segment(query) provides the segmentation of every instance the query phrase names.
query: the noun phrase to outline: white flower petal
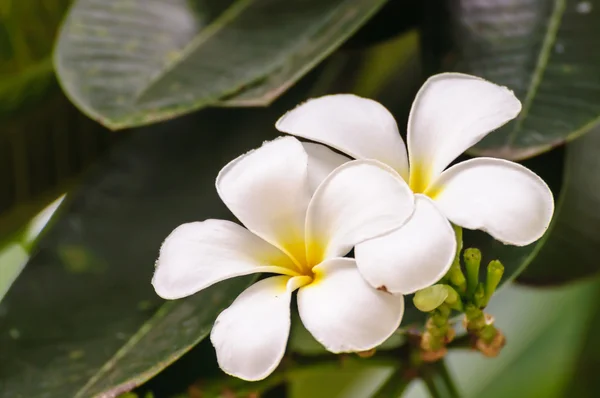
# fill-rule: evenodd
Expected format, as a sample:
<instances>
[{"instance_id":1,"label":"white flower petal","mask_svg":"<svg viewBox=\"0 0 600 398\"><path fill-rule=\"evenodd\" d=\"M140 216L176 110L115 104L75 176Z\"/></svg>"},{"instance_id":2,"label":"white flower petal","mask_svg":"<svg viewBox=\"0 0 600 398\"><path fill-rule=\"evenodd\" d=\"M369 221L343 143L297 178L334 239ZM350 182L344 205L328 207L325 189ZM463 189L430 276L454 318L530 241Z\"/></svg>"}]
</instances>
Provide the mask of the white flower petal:
<instances>
[{"instance_id":1,"label":"white flower petal","mask_svg":"<svg viewBox=\"0 0 600 398\"><path fill-rule=\"evenodd\" d=\"M216 184L221 199L240 221L251 231L265 240L281 249L297 260L298 263L303 263L305 254L304 233L306 211L310 198L307 171L308 157L300 141L292 137L284 137L266 143L260 148L239 157L228 164L219 173Z\"/></svg>"},{"instance_id":2,"label":"white flower petal","mask_svg":"<svg viewBox=\"0 0 600 398\"><path fill-rule=\"evenodd\" d=\"M424 181L421 185L425 185L438 175L459 155L479 141L490 132L498 128L517 116L521 109L521 103L508 88L497 85L474 76L455 73L442 73L429 78L419 91L412 106L408 124L408 144L412 180L417 173ZM415 185L411 180L411 186Z\"/></svg>"},{"instance_id":3,"label":"white flower petal","mask_svg":"<svg viewBox=\"0 0 600 398\"><path fill-rule=\"evenodd\" d=\"M457 244L454 232L449 222L430 199L422 195L416 195L415 211L409 220L401 228L383 236L360 243L355 248L355 257L359 270L363 276L373 287L387 290L392 293L410 294L433 284L446 274L452 263L455 256Z\"/></svg>"},{"instance_id":4,"label":"white flower petal","mask_svg":"<svg viewBox=\"0 0 600 398\"><path fill-rule=\"evenodd\" d=\"M386 233L401 226L412 214L414 207L414 196L406 184L396 172L387 166L375 160L357 160L343 164L327 177L316 191L309 205L307 216L307 255L309 264L316 265L326 258L340 257L348 253L357 243Z\"/></svg>"},{"instance_id":5,"label":"white flower petal","mask_svg":"<svg viewBox=\"0 0 600 398\"><path fill-rule=\"evenodd\" d=\"M291 293L298 286L298 280L306 277L298 277L276 276L259 281L241 293L233 303L218 316L211 332L210 339L216 351L218 364L224 372L239 378L250 381L261 380L268 376L278 365L284 354L290 330L290 309Z\"/></svg>"},{"instance_id":6,"label":"white flower petal","mask_svg":"<svg viewBox=\"0 0 600 398\"><path fill-rule=\"evenodd\" d=\"M175 229L165 240L160 250L152 283L158 295L166 299L175 299L191 295L219 281L238 276L261 272L294 274L294 263L281 251L237 224L222 220L207 220L203 222L196 222L184 224Z\"/></svg>"},{"instance_id":7,"label":"white flower petal","mask_svg":"<svg viewBox=\"0 0 600 398\"><path fill-rule=\"evenodd\" d=\"M298 293L298 308L300 317L307 330L328 350L335 353L361 351L368 350L379 345L392 335L399 326L403 315L404 307L403 297L374 289L364 281L357 269L353 259L343 258L328 259L313 270L316 271L316 279L310 284L301 288Z\"/></svg>"},{"instance_id":8,"label":"white flower petal","mask_svg":"<svg viewBox=\"0 0 600 398\"><path fill-rule=\"evenodd\" d=\"M408 178L408 165L405 145L399 133L395 119L383 105L375 101L349 94L336 94L309 100L283 115L276 123L276 128L281 131L328 145L358 159L375 159L389 165L405 178Z\"/></svg>"},{"instance_id":9,"label":"white flower petal","mask_svg":"<svg viewBox=\"0 0 600 398\"><path fill-rule=\"evenodd\" d=\"M351 160L351 159L335 152L323 145L313 143L303 142L302 144L308 155L308 174L309 186L312 193L316 190L323 180L335 169L341 165Z\"/></svg>"},{"instance_id":10,"label":"white flower petal","mask_svg":"<svg viewBox=\"0 0 600 398\"><path fill-rule=\"evenodd\" d=\"M513 245L522 246L532 243L541 237L549 226L554 210L553 194L544 181L530 170L514 162L492 158L477 158L454 165L445 171L427 194L434 199L439 209L455 224L468 229L477 229L486 231L499 241Z\"/></svg>"}]
</instances>

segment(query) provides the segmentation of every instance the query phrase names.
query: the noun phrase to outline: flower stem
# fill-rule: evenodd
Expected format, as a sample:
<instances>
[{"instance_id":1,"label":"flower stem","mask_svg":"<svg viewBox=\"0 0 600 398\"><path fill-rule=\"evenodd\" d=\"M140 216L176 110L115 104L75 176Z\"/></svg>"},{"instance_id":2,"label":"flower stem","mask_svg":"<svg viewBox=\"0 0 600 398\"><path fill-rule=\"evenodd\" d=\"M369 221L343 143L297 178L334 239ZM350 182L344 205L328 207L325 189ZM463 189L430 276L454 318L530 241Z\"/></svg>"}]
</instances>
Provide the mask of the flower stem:
<instances>
[{"instance_id":1,"label":"flower stem","mask_svg":"<svg viewBox=\"0 0 600 398\"><path fill-rule=\"evenodd\" d=\"M434 363L431 363L423 366L421 370L420 375L426 386L432 398L459 398L459 394L448 371L444 360L441 360Z\"/></svg>"},{"instance_id":2,"label":"flower stem","mask_svg":"<svg viewBox=\"0 0 600 398\"><path fill-rule=\"evenodd\" d=\"M404 376L403 372L404 368L395 371L388 379L375 393L371 398L379 398L400 397L410 383L411 379Z\"/></svg>"},{"instance_id":3,"label":"flower stem","mask_svg":"<svg viewBox=\"0 0 600 398\"><path fill-rule=\"evenodd\" d=\"M469 334L475 338L474 345L478 350L486 356L491 357L497 356L505 343L505 336L495 327L493 318L483 312L481 308L479 308L474 305L468 305L465 309L465 317L466 328Z\"/></svg>"},{"instance_id":4,"label":"flower stem","mask_svg":"<svg viewBox=\"0 0 600 398\"><path fill-rule=\"evenodd\" d=\"M447 352L447 344L453 340L455 335L454 329L449 325L449 318L452 310L448 304L443 304L429 314L430 316L426 323L424 332L421 337L419 345L421 352L421 359L426 362L434 362L444 357Z\"/></svg>"}]
</instances>

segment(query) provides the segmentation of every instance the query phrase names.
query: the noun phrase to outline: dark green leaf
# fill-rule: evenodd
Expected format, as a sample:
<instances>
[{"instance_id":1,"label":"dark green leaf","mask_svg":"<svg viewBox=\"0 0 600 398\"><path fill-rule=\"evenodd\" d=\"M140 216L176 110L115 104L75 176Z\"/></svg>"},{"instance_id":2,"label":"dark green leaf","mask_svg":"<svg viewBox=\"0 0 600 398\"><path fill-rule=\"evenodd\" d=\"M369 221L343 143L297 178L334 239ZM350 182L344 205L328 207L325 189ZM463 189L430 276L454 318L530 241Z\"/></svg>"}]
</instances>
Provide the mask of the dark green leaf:
<instances>
[{"instance_id":1,"label":"dark green leaf","mask_svg":"<svg viewBox=\"0 0 600 398\"><path fill-rule=\"evenodd\" d=\"M234 157L274 136L273 121L298 100L271 109L251 110L210 110L171 122L131 133L89 175L82 187L68 196L63 216L40 243L40 249L0 305L0 397L82 397L111 396L140 384L182 355L207 334L217 314L249 283L249 279L237 279L217 285L198 295L165 305L155 312L161 302L150 285L154 262L161 242L173 228L184 222L209 218L231 218L214 189L214 179L219 169Z\"/></svg>"},{"instance_id":2,"label":"dark green leaf","mask_svg":"<svg viewBox=\"0 0 600 398\"><path fill-rule=\"evenodd\" d=\"M582 302L577 305L587 309L587 303L591 303L592 308L589 318L586 319L587 333L583 336L579 334L577 339L570 339L578 341L577 347L579 356L576 364L572 368L571 379L565 391L568 391L569 396L581 398L591 398L597 396L597 391L600 386L596 371L600 354L600 346L598 338L598 330L600 330L600 287L594 296L587 298L587 302ZM572 325L563 321L566 327Z\"/></svg>"},{"instance_id":3,"label":"dark green leaf","mask_svg":"<svg viewBox=\"0 0 600 398\"><path fill-rule=\"evenodd\" d=\"M93 118L114 129L172 118L227 97L226 104L256 105L269 103L338 46L383 4L385 0L292 0L284 1L262 0L211 1L163 0L143 1L135 0L78 0L70 12L62 28L55 57L55 64L63 87L75 104Z\"/></svg>"},{"instance_id":4,"label":"dark green leaf","mask_svg":"<svg viewBox=\"0 0 600 398\"><path fill-rule=\"evenodd\" d=\"M519 278L518 282L540 285L566 283L580 278L594 275L600 271L600 215L598 211L600 201L600 128L595 128L592 132L568 145L566 151L566 157L561 194L556 198L556 209L550 231L545 238L546 242L531 264Z\"/></svg>"},{"instance_id":5,"label":"dark green leaf","mask_svg":"<svg viewBox=\"0 0 600 398\"><path fill-rule=\"evenodd\" d=\"M57 28L71 0L43 0L36 2L4 2L0 5L0 184L3 188L0 192L0 243L4 242L46 205L65 191L69 181L83 169L116 138L79 113L61 94L53 73L51 53Z\"/></svg>"},{"instance_id":6,"label":"dark green leaf","mask_svg":"<svg viewBox=\"0 0 600 398\"><path fill-rule=\"evenodd\" d=\"M585 133L600 120L600 54L597 50L597 39L600 34L600 0L581 1L577 0L519 0L507 2L483 2L475 0L449 1L454 28L455 46L458 50L459 70L480 76L513 89L523 104L523 110L517 119L487 137L472 149L472 153L515 159L523 159L548 150Z\"/></svg>"},{"instance_id":7,"label":"dark green leaf","mask_svg":"<svg viewBox=\"0 0 600 398\"><path fill-rule=\"evenodd\" d=\"M388 366L370 366L366 360L365 366L345 367L326 365L316 366L296 373L288 377L288 389L290 398L303 398L307 397L316 398L357 398L370 397L390 376L394 369Z\"/></svg>"},{"instance_id":8,"label":"dark green leaf","mask_svg":"<svg viewBox=\"0 0 600 398\"><path fill-rule=\"evenodd\" d=\"M52 92L34 107L26 107L9 119L2 122L2 128L0 132L0 184L3 188L0 192L0 243L13 234L49 203L65 192L75 177L85 169L102 153L119 138L82 114L62 95L54 82Z\"/></svg>"}]
</instances>

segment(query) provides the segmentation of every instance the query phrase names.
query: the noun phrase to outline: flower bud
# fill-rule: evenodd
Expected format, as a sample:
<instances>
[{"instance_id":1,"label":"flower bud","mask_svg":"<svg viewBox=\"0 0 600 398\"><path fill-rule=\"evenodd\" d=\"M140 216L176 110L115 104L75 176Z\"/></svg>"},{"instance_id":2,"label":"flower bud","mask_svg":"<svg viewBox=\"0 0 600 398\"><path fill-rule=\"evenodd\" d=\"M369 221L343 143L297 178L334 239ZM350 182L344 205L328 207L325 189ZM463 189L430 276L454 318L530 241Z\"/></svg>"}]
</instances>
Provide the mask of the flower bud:
<instances>
[{"instance_id":1,"label":"flower bud","mask_svg":"<svg viewBox=\"0 0 600 398\"><path fill-rule=\"evenodd\" d=\"M444 303L448 296L448 290L445 285L440 284L436 284L423 289L416 292L413 298L413 302L416 308L424 312L428 312L432 311Z\"/></svg>"}]
</instances>

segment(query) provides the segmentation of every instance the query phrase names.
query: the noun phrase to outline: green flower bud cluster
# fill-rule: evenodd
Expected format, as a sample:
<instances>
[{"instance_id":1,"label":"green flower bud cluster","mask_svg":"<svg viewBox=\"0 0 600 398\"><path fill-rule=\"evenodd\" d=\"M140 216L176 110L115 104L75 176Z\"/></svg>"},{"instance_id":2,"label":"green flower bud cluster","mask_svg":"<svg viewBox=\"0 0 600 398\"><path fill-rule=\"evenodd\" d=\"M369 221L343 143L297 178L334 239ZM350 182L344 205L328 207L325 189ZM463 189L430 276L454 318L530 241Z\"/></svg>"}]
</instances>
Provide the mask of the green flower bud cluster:
<instances>
[{"instance_id":1,"label":"green flower bud cluster","mask_svg":"<svg viewBox=\"0 0 600 398\"><path fill-rule=\"evenodd\" d=\"M429 319L426 325L421 341L421 347L424 359L437 360L446 353L446 344L451 341L455 333L450 324L450 319L453 311L465 313L465 327L472 339L472 346L489 356L497 355L504 342L504 337L496 328L493 323L493 318L483 312L497 288L503 276L504 268L500 261L494 260L489 263L482 282L480 273L482 257L481 251L475 248L469 248L464 251L462 258L464 266L461 265L462 237L462 230L455 226L455 231L457 239L457 251L455 259L447 274L437 284L421 290L414 295L413 302L418 309L429 314Z\"/></svg>"}]
</instances>

